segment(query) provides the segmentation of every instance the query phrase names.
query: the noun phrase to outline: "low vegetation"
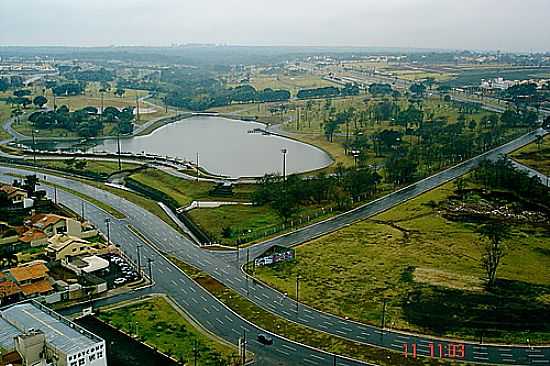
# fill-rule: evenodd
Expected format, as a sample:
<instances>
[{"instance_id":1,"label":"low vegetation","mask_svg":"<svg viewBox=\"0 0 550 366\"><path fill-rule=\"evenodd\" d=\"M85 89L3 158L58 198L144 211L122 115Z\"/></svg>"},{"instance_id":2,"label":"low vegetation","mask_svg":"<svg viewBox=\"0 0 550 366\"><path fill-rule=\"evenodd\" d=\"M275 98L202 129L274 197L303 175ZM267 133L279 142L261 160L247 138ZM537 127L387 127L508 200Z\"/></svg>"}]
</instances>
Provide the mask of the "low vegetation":
<instances>
[{"instance_id":1,"label":"low vegetation","mask_svg":"<svg viewBox=\"0 0 550 366\"><path fill-rule=\"evenodd\" d=\"M206 334L191 323L166 300L162 297L154 297L154 298L141 302L100 312L99 318L118 329L134 336L145 343L185 364L194 364L202 366L227 365L239 365L239 359L237 351Z\"/></svg>"},{"instance_id":2,"label":"low vegetation","mask_svg":"<svg viewBox=\"0 0 550 366\"><path fill-rule=\"evenodd\" d=\"M547 137L539 139L534 143L528 145L523 148L518 150L510 156L517 161L538 171L547 176L550 176L550 136L545 136Z\"/></svg>"}]
</instances>

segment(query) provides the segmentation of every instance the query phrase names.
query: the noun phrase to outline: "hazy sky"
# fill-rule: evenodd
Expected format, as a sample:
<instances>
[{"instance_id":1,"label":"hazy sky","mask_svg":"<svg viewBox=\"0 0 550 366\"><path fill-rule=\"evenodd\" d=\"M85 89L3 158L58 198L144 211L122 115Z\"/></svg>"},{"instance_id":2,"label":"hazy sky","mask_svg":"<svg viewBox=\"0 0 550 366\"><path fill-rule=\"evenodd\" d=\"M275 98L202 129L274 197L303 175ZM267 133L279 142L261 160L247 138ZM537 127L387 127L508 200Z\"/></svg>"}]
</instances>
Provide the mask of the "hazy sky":
<instances>
[{"instance_id":1,"label":"hazy sky","mask_svg":"<svg viewBox=\"0 0 550 366\"><path fill-rule=\"evenodd\" d=\"M410 47L507 50L520 51L550 51L550 0L47 0L0 0L0 45L73 45L96 46L119 45L169 45L173 43L216 43L250 45L370 46L375 47Z\"/></svg>"}]
</instances>

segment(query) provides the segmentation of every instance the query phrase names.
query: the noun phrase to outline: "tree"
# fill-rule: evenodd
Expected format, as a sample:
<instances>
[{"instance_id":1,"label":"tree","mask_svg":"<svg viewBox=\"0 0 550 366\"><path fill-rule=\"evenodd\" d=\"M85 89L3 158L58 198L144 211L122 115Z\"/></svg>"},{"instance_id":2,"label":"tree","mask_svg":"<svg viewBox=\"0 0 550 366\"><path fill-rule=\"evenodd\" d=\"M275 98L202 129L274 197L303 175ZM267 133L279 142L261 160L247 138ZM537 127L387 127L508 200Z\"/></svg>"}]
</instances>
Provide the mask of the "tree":
<instances>
[{"instance_id":1,"label":"tree","mask_svg":"<svg viewBox=\"0 0 550 366\"><path fill-rule=\"evenodd\" d=\"M499 265L502 259L506 254L506 248L503 241L510 236L510 228L506 224L500 223L492 223L481 226L478 231L483 240L480 244L482 253L481 264L486 273L487 287L491 288L494 286L496 278L496 273Z\"/></svg>"},{"instance_id":2,"label":"tree","mask_svg":"<svg viewBox=\"0 0 550 366\"><path fill-rule=\"evenodd\" d=\"M86 166L87 165L87 161L85 160L77 160L74 164L75 169L79 170L83 170Z\"/></svg>"},{"instance_id":3,"label":"tree","mask_svg":"<svg viewBox=\"0 0 550 366\"><path fill-rule=\"evenodd\" d=\"M20 98L31 95L31 91L27 89L23 89L19 90L15 90L13 93L14 96Z\"/></svg>"},{"instance_id":4,"label":"tree","mask_svg":"<svg viewBox=\"0 0 550 366\"><path fill-rule=\"evenodd\" d=\"M43 108L43 107L47 102L48 101L47 98L41 95L37 96L33 99L33 104L39 108Z\"/></svg>"},{"instance_id":5,"label":"tree","mask_svg":"<svg viewBox=\"0 0 550 366\"><path fill-rule=\"evenodd\" d=\"M121 88L117 88L114 93L115 95L120 97L121 99L125 93L125 89Z\"/></svg>"},{"instance_id":6,"label":"tree","mask_svg":"<svg viewBox=\"0 0 550 366\"><path fill-rule=\"evenodd\" d=\"M421 83L415 83L410 86L410 92L420 97L423 97L426 90L426 87Z\"/></svg>"}]
</instances>

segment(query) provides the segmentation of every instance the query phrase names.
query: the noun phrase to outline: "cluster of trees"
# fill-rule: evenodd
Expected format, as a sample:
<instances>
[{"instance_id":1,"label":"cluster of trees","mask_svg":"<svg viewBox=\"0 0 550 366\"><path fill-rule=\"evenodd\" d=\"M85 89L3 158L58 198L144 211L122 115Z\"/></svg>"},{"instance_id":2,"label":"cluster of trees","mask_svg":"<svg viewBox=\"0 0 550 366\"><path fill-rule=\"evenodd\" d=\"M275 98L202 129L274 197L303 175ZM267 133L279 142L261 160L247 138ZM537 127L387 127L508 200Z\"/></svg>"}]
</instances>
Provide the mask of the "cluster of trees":
<instances>
[{"instance_id":1,"label":"cluster of trees","mask_svg":"<svg viewBox=\"0 0 550 366\"><path fill-rule=\"evenodd\" d=\"M97 108L90 106L71 112L68 107L64 105L54 110L33 112L28 118L35 128L44 129L62 128L73 132L77 132L79 136L86 137L92 137L100 135L104 126L104 121L116 123L116 127L120 133L124 134L133 132L133 107L128 107L120 111L114 107L109 107L105 108L103 115L99 115Z\"/></svg>"},{"instance_id":2,"label":"cluster of trees","mask_svg":"<svg viewBox=\"0 0 550 366\"><path fill-rule=\"evenodd\" d=\"M279 175L267 175L258 179L256 191L253 196L253 202L257 205L270 204L286 222L295 214L301 206L326 203L331 204L336 204L339 209L344 209L349 207L352 201L363 195L373 196L382 177L371 168L365 167L360 169L346 168L340 164L336 168L334 175L327 175L323 173L313 177L304 178L297 175L290 175L285 180Z\"/></svg>"},{"instance_id":3,"label":"cluster of trees","mask_svg":"<svg viewBox=\"0 0 550 366\"><path fill-rule=\"evenodd\" d=\"M371 95L376 96L390 96L395 92L390 84L382 83L374 83L369 86L368 91Z\"/></svg>"},{"instance_id":4,"label":"cluster of trees","mask_svg":"<svg viewBox=\"0 0 550 366\"><path fill-rule=\"evenodd\" d=\"M297 94L297 98L302 99L323 98L327 98L345 96L351 96L358 95L360 91L358 86L353 84L347 84L342 88L338 88L333 86L325 87L310 89L303 89L299 90Z\"/></svg>"},{"instance_id":5,"label":"cluster of trees","mask_svg":"<svg viewBox=\"0 0 550 366\"><path fill-rule=\"evenodd\" d=\"M253 102L265 102L286 101L290 99L290 92L287 90L275 90L268 88L258 92L254 87L248 85L244 85L233 88L223 89L212 89L207 93L187 97L183 96L177 91L168 93L167 98L167 104L192 110L204 110L215 107L219 107L229 105L234 102L240 103Z\"/></svg>"},{"instance_id":6,"label":"cluster of trees","mask_svg":"<svg viewBox=\"0 0 550 366\"><path fill-rule=\"evenodd\" d=\"M11 76L9 79L0 77L0 92L6 91L11 88L20 88L23 84L23 78L20 76Z\"/></svg>"},{"instance_id":7,"label":"cluster of trees","mask_svg":"<svg viewBox=\"0 0 550 366\"><path fill-rule=\"evenodd\" d=\"M360 165L366 161L370 152L374 152L376 156L385 158L384 164L385 180L389 183L397 185L408 183L427 174L476 155L506 141L510 135L525 129L532 129L538 126L538 116L535 112L526 110L520 111L509 110L502 114L485 114L478 120L468 116L476 112L476 108L468 105L454 105L459 111L457 121L449 122L446 116L436 116L433 112L423 110L421 101L412 101L404 107L394 101L385 100L374 103L369 102L365 110L360 111L352 107L337 113L334 108L330 108L323 126L325 135L328 141L333 141L333 136L339 129L345 132L344 146L346 153L353 152ZM389 126L366 137L360 129L367 123L374 125L382 121L389 121Z\"/></svg>"},{"instance_id":8,"label":"cluster of trees","mask_svg":"<svg viewBox=\"0 0 550 366\"><path fill-rule=\"evenodd\" d=\"M77 83L67 83L59 84L55 85L52 89L53 93L57 96L73 96L80 95L84 93L86 87L86 83L84 82L79 82Z\"/></svg>"},{"instance_id":9,"label":"cluster of trees","mask_svg":"<svg viewBox=\"0 0 550 366\"><path fill-rule=\"evenodd\" d=\"M72 80L86 81L87 82L93 81L106 82L113 81L115 78L115 74L113 71L105 69L106 68L102 68L97 70L85 70L81 71L77 70L67 72L63 74L67 79Z\"/></svg>"},{"instance_id":10,"label":"cluster of trees","mask_svg":"<svg viewBox=\"0 0 550 366\"><path fill-rule=\"evenodd\" d=\"M484 160L474 172L473 177L475 181L483 185L486 189L493 188L510 190L528 201L535 202L549 206L550 198L550 192L542 183L538 177L530 177L527 172L515 168L510 160L504 158L494 161Z\"/></svg>"}]
</instances>

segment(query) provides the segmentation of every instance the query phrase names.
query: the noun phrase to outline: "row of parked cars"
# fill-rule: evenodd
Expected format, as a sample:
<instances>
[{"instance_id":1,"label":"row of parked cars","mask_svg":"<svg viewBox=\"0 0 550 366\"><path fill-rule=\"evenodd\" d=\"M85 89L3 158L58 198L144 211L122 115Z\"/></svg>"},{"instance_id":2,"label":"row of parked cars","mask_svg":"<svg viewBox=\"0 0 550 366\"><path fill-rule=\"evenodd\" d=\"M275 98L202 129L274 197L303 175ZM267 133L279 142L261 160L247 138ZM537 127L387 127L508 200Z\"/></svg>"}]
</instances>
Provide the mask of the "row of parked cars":
<instances>
[{"instance_id":1,"label":"row of parked cars","mask_svg":"<svg viewBox=\"0 0 550 366\"><path fill-rule=\"evenodd\" d=\"M105 257L111 264L111 273L115 274L115 277L113 281L113 286L121 286L127 283L137 281L140 277L134 267L129 264L126 260L119 256L115 254L106 254Z\"/></svg>"}]
</instances>

